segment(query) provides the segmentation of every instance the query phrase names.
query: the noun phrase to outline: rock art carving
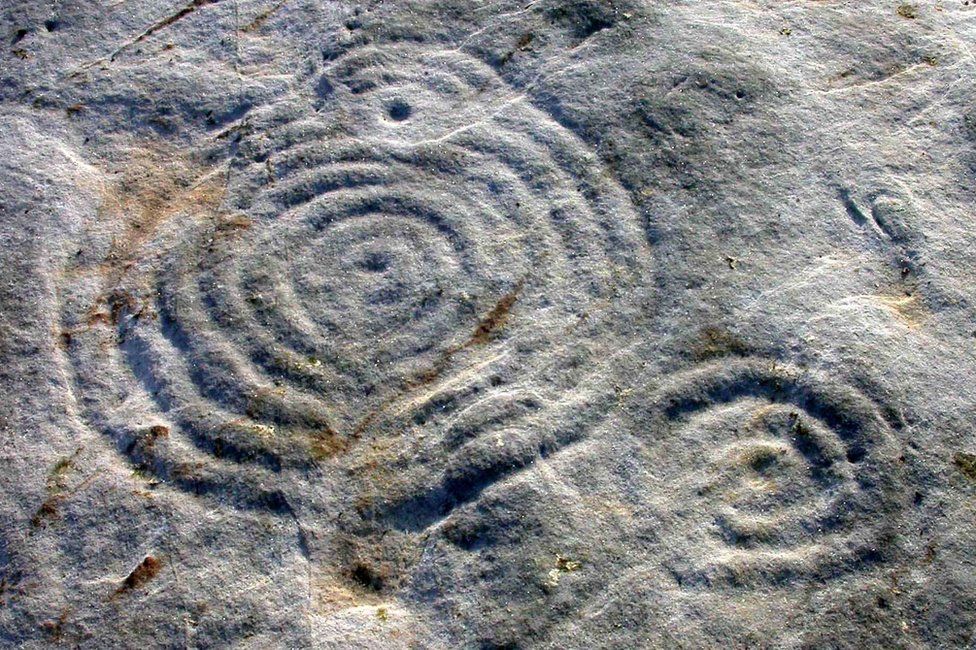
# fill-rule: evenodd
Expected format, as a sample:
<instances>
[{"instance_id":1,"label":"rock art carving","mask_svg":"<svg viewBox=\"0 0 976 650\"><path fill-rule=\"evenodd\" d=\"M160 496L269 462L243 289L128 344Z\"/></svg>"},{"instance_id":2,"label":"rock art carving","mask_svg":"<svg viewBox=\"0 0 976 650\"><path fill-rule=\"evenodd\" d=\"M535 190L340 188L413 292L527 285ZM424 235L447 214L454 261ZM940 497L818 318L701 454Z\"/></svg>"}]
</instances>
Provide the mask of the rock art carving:
<instances>
[{"instance_id":1,"label":"rock art carving","mask_svg":"<svg viewBox=\"0 0 976 650\"><path fill-rule=\"evenodd\" d=\"M386 414L413 421L458 395L468 400L435 443L419 454L390 455L404 465L385 483L375 471L360 473L368 487L358 510L370 525L345 525L357 538L429 531L482 491L591 434L532 417L550 404L530 389L463 392L457 384L482 382L494 363L516 368L566 330L591 303L614 299L618 286L637 282L650 268L647 246L628 198L580 141L474 58L413 44L368 46L332 61L316 84L317 117L285 104L258 109L243 125L236 157L228 163L228 193L220 208L162 222L138 238L136 261L109 277L80 262L65 275L63 323L80 408L91 425L105 432L133 464L191 492L215 494L246 507L290 510L283 470L298 471L346 457ZM649 397L635 399L624 415L675 496L662 528L675 540L662 564L683 584L752 583L798 575L823 577L884 557L884 515L894 504L890 431L873 405L857 394L765 360L724 360L671 377ZM385 491L393 498L370 500Z\"/></svg>"},{"instance_id":2,"label":"rock art carving","mask_svg":"<svg viewBox=\"0 0 976 650\"><path fill-rule=\"evenodd\" d=\"M530 645L541 636L561 645L567 625L616 625L628 619L657 630L673 599L696 604L703 598L755 598L757 594L791 594L797 587L878 575L899 558L907 504L897 418L862 392L819 371L763 357L726 356L663 375L651 367L620 391L597 380L561 400L545 401L523 394L507 400L508 409L486 401L459 414L429 447L434 451L390 472L395 476L364 509L357 533L376 548L374 566L389 569L404 600L419 610L450 612L457 602L477 602L491 614L475 625L463 616L437 618L444 634L459 644ZM409 555L394 556L402 548L413 549Z\"/></svg>"},{"instance_id":3,"label":"rock art carving","mask_svg":"<svg viewBox=\"0 0 976 650\"><path fill-rule=\"evenodd\" d=\"M672 496L673 511L660 515L658 530L669 540L662 564L681 585L751 585L796 579L826 579L885 559L900 503L897 453L891 428L875 404L859 393L806 370L761 359L737 359L711 363L671 377L654 393L628 408L627 423L633 434L643 439L656 477Z\"/></svg>"},{"instance_id":4,"label":"rock art carving","mask_svg":"<svg viewBox=\"0 0 976 650\"><path fill-rule=\"evenodd\" d=\"M487 460L495 435L487 434L478 466L497 471L493 483L472 502L449 502L438 517L426 517L446 492L433 480L410 506L378 512L395 539L396 529L423 530L428 539L407 590L424 607L447 612L460 597L483 604L490 617L477 626L462 618L443 617L445 633L460 644L530 645L541 635L555 646L565 643L567 626L618 625L623 620L657 629L678 601L698 604L711 597L752 598L757 594L790 594L801 584L817 585L882 568L897 556L906 496L895 429L883 408L858 391L819 372L766 358L728 356L660 377L651 370L620 400L562 405L575 412L600 412L576 431L527 419L520 422L521 438L537 440L540 461L528 463L502 446ZM566 557L580 564L571 572L559 573ZM445 485L456 475L450 465L443 475ZM443 594L433 587L442 583L456 586Z\"/></svg>"},{"instance_id":5,"label":"rock art carving","mask_svg":"<svg viewBox=\"0 0 976 650\"><path fill-rule=\"evenodd\" d=\"M422 410L443 385L471 382L498 358L515 367L566 329L591 302L610 299L620 283L632 283L649 273L647 245L629 199L580 140L504 82L487 65L464 54L413 44L388 44L361 48L330 62L313 90L318 113L283 104L254 110L241 124L236 156L227 163L228 193L219 208L169 219L140 234L133 262L107 281L96 265L75 262L64 273L62 326L81 412L93 427L106 433L134 464L192 492L225 494L246 507L283 507L276 476L285 469L299 470L339 457L368 435L377 414Z\"/></svg>"}]
</instances>

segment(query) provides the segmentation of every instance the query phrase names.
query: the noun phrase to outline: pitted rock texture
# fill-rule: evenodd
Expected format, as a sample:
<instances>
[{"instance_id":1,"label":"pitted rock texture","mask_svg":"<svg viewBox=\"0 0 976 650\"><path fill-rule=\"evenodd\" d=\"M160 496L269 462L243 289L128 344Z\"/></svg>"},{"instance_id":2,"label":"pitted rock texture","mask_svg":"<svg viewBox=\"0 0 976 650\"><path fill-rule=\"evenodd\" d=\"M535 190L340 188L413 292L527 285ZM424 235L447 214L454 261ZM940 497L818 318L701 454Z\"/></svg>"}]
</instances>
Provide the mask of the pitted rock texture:
<instances>
[{"instance_id":1,"label":"pitted rock texture","mask_svg":"<svg viewBox=\"0 0 976 650\"><path fill-rule=\"evenodd\" d=\"M10 647L309 647L320 648L966 647L975 633L973 500L976 490L974 130L976 6L970 3L830 2L333 2L325 0L219 0L11 2L0 8L0 261L0 432L5 470L0 489L0 639Z\"/></svg>"}]
</instances>

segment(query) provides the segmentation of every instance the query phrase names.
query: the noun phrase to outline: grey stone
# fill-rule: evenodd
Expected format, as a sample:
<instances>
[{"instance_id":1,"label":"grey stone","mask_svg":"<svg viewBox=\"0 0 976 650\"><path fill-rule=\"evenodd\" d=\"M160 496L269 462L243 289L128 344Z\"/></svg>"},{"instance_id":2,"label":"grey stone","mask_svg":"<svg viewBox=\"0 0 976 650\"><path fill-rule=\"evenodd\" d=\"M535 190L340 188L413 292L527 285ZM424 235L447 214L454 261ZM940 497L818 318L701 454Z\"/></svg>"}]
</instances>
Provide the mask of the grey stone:
<instances>
[{"instance_id":1,"label":"grey stone","mask_svg":"<svg viewBox=\"0 0 976 650\"><path fill-rule=\"evenodd\" d=\"M973 644L976 465L974 182L976 5L962 0L941 3L572 1L343 3L323 0L77 0L49 3L6 0L0 11L0 439L0 640L8 647L636 648L641 647L961 647Z\"/></svg>"}]
</instances>

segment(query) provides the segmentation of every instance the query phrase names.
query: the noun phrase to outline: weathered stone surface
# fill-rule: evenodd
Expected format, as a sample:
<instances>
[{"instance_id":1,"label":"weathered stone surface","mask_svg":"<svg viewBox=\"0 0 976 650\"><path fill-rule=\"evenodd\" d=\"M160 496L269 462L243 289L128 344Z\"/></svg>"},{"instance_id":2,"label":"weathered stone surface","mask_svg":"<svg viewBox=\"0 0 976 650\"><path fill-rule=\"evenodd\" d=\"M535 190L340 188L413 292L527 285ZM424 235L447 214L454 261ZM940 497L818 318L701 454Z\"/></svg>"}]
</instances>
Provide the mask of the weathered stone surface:
<instances>
[{"instance_id":1,"label":"weathered stone surface","mask_svg":"<svg viewBox=\"0 0 976 650\"><path fill-rule=\"evenodd\" d=\"M0 392L0 640L11 647L325 647L346 648L966 646L973 643L976 464L974 183L976 6L969 2L459 2L345 3L320 0L76 0L54 3L5 1L0 12Z\"/></svg>"}]
</instances>

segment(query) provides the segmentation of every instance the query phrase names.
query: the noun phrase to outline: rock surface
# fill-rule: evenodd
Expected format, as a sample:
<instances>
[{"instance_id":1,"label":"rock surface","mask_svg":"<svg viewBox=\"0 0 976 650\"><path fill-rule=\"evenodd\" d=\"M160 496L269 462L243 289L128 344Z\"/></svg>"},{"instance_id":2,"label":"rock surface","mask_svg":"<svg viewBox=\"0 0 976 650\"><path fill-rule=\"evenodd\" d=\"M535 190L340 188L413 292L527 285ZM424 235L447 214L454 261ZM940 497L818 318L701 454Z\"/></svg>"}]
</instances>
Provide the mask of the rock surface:
<instances>
[{"instance_id":1,"label":"rock surface","mask_svg":"<svg viewBox=\"0 0 976 650\"><path fill-rule=\"evenodd\" d=\"M10 647L626 648L631 647L938 647L972 645L976 620L976 318L976 2L571 0L347 3L322 0L5 0L0 11L0 411L0 640Z\"/></svg>"}]
</instances>

